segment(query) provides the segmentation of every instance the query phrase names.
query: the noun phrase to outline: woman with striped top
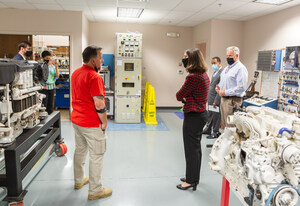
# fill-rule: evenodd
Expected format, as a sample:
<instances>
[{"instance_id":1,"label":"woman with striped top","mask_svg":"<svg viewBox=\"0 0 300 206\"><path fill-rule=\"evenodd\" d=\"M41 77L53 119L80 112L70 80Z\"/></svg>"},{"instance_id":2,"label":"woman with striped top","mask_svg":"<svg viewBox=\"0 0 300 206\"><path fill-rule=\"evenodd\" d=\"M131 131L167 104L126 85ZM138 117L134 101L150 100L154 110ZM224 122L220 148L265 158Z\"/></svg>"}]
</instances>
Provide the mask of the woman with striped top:
<instances>
[{"instance_id":1,"label":"woman with striped top","mask_svg":"<svg viewBox=\"0 0 300 206\"><path fill-rule=\"evenodd\" d=\"M182 60L183 64L186 69L188 73L185 81L183 85L176 95L177 100L183 102L184 104L183 110L184 114L183 127L183 139L186 163L186 168L185 177L179 179L184 183L177 185L177 189L185 190L192 187L194 191L196 190L200 177L201 160L202 156L201 145L201 135L203 128L206 123L208 116L207 117L206 105L209 87L210 82L207 73L207 64L206 64L202 54L198 49L189 49L184 53L184 57Z\"/></svg>"}]
</instances>

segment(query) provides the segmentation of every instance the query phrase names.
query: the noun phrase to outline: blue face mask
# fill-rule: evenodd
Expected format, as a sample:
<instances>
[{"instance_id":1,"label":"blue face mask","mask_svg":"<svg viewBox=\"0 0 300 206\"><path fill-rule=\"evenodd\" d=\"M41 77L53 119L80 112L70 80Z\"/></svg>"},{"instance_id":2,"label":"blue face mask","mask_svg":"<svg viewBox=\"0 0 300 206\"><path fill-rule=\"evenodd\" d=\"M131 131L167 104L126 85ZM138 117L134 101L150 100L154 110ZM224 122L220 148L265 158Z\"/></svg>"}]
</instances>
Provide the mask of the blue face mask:
<instances>
[{"instance_id":1,"label":"blue face mask","mask_svg":"<svg viewBox=\"0 0 300 206\"><path fill-rule=\"evenodd\" d=\"M212 67L212 69L216 71L217 70L219 69L217 65L215 64L213 64Z\"/></svg>"}]
</instances>

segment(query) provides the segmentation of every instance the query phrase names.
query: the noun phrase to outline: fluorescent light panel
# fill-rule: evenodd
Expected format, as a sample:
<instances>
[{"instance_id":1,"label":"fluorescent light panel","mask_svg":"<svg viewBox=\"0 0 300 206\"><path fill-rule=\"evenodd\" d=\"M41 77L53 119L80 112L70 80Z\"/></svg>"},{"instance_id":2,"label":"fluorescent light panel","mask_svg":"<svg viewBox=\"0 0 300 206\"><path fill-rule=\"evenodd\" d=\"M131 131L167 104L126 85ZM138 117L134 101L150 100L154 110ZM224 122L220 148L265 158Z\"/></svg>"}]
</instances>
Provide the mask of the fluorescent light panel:
<instances>
[{"instance_id":1,"label":"fluorescent light panel","mask_svg":"<svg viewBox=\"0 0 300 206\"><path fill-rule=\"evenodd\" d=\"M287 3L291 1L294 1L292 0L255 0L252 2L259 3L270 4L277 5L281 5Z\"/></svg>"},{"instance_id":2,"label":"fluorescent light panel","mask_svg":"<svg viewBox=\"0 0 300 206\"><path fill-rule=\"evenodd\" d=\"M135 8L128 8L118 7L118 11L117 16L120 17L136 18L139 18L140 16L144 10L145 9Z\"/></svg>"}]
</instances>

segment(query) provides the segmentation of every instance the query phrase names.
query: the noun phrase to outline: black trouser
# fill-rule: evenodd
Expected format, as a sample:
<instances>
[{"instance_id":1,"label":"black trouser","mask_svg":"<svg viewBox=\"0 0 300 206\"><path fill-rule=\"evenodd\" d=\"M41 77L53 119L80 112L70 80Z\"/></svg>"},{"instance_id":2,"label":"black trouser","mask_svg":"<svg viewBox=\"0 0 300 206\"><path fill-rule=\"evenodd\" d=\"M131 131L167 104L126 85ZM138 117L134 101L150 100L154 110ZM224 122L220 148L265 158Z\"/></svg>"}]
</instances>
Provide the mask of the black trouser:
<instances>
[{"instance_id":1,"label":"black trouser","mask_svg":"<svg viewBox=\"0 0 300 206\"><path fill-rule=\"evenodd\" d=\"M42 104L43 102L43 104L46 108L47 113L50 114L53 112L54 104L54 89L52 90L46 90L44 89L39 92L46 95L46 96L43 100Z\"/></svg>"},{"instance_id":2,"label":"black trouser","mask_svg":"<svg viewBox=\"0 0 300 206\"><path fill-rule=\"evenodd\" d=\"M186 164L186 182L190 184L195 183L199 184L202 153L201 148L201 134L204 126L207 120L207 113L206 111L204 112L194 112L184 113L183 130L183 137L185 154Z\"/></svg>"},{"instance_id":3,"label":"black trouser","mask_svg":"<svg viewBox=\"0 0 300 206\"><path fill-rule=\"evenodd\" d=\"M208 111L208 120L206 125L207 129L207 131L211 132L211 128L213 128L213 133L215 133L215 134L219 132L219 130L221 122L221 113L219 112Z\"/></svg>"}]
</instances>

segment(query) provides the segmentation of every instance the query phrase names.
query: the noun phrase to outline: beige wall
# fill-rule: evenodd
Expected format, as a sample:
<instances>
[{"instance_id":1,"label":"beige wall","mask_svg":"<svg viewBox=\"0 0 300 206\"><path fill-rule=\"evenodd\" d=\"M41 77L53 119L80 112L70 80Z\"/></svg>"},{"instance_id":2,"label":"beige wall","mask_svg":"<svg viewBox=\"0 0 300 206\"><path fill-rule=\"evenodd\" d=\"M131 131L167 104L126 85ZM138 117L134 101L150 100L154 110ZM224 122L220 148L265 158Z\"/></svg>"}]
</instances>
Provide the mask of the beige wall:
<instances>
[{"instance_id":1,"label":"beige wall","mask_svg":"<svg viewBox=\"0 0 300 206\"><path fill-rule=\"evenodd\" d=\"M257 53L258 50L271 49L277 49L284 48L287 46L300 46L300 40L299 36L300 32L300 6L295 6L295 7L284 10L268 15L251 20L244 23L243 45L244 51L243 49L244 64L248 67L249 75L250 79L252 79L256 69ZM258 81L258 85L255 89L259 91L260 81Z\"/></svg>"},{"instance_id":2,"label":"beige wall","mask_svg":"<svg viewBox=\"0 0 300 206\"><path fill-rule=\"evenodd\" d=\"M210 59L211 43L212 21L210 20L205 22L204 22L198 25L193 28L193 47L197 47L197 45L202 43L206 43L206 60Z\"/></svg>"},{"instance_id":3,"label":"beige wall","mask_svg":"<svg viewBox=\"0 0 300 206\"><path fill-rule=\"evenodd\" d=\"M205 22L193 28L193 32L194 38L193 36L195 46L200 43L207 43L207 48L206 60L209 68L208 75L211 76L213 72L211 69L211 65L210 61L212 57L217 56L221 58L223 66L227 66L226 59L226 48L233 45L237 46L241 49L241 53L243 53L242 43L243 41L243 22L239 21L223 20L214 19ZM242 62L244 60L241 58Z\"/></svg>"},{"instance_id":4,"label":"beige wall","mask_svg":"<svg viewBox=\"0 0 300 206\"><path fill-rule=\"evenodd\" d=\"M156 94L156 105L160 107L181 106L182 104L177 101L175 95L182 85L186 75L186 71L182 76L177 73L178 69L183 68L178 66L178 62L181 61L184 51L189 48L193 47L193 32L192 28L186 27L181 27L140 24L129 24L129 31L137 31L143 34L143 68L142 72L143 80L143 88L146 81L147 81L154 86ZM89 44L94 44L102 47L105 54L113 54L115 46L115 32L127 32L127 25L122 23L90 23L89 36ZM166 32L176 32L180 33L180 38L170 38L166 37Z\"/></svg>"},{"instance_id":5,"label":"beige wall","mask_svg":"<svg viewBox=\"0 0 300 206\"><path fill-rule=\"evenodd\" d=\"M55 11L37 10L4 9L0 9L0 33L5 34L35 34L70 35L70 45L71 49L70 53L71 57L71 71L79 67L82 63L81 53L82 49L82 12Z\"/></svg>"},{"instance_id":6,"label":"beige wall","mask_svg":"<svg viewBox=\"0 0 300 206\"><path fill-rule=\"evenodd\" d=\"M214 56L218 56L221 58L222 64L224 67L227 65L226 56L226 48L230 46L236 46L240 48L241 54L241 60L243 63L243 55L242 57L243 51L242 45L243 37L243 22L239 21L224 20L220 20L214 19L216 20L212 20L211 42L210 57L213 58ZM209 70L210 77L212 74L212 70Z\"/></svg>"},{"instance_id":7,"label":"beige wall","mask_svg":"<svg viewBox=\"0 0 300 206\"><path fill-rule=\"evenodd\" d=\"M89 22L86 16L82 13L82 51L88 46L89 42Z\"/></svg>"}]
</instances>

